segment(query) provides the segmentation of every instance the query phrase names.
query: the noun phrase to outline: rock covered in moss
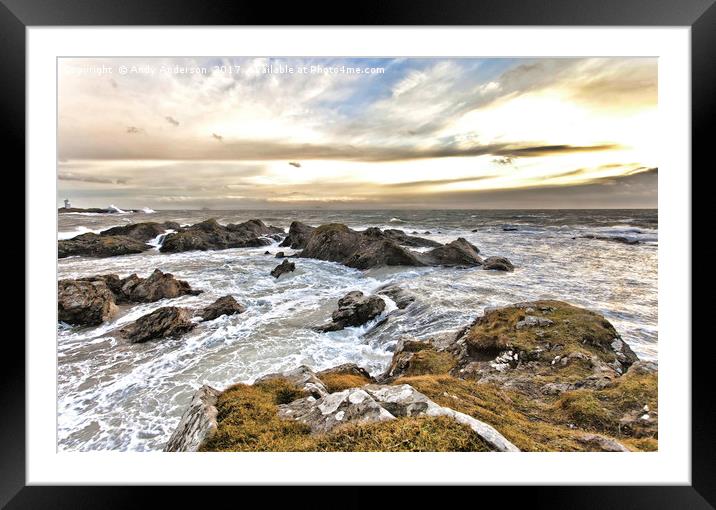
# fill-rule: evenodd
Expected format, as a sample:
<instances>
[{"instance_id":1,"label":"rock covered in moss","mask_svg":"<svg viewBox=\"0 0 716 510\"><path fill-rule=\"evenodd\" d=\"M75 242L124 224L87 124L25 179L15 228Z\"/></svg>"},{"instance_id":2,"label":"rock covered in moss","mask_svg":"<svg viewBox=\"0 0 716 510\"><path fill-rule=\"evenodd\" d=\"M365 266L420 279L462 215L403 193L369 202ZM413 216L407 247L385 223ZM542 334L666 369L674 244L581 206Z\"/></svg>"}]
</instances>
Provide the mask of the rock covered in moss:
<instances>
[{"instance_id":1,"label":"rock covered in moss","mask_svg":"<svg viewBox=\"0 0 716 510\"><path fill-rule=\"evenodd\" d=\"M216 301L202 309L198 314L200 316L206 321L213 320L221 316L239 314L245 312L246 308L241 304L236 301L234 297L230 295L226 295L216 300Z\"/></svg>"},{"instance_id":2,"label":"rock covered in moss","mask_svg":"<svg viewBox=\"0 0 716 510\"><path fill-rule=\"evenodd\" d=\"M97 325L110 319L117 311L114 296L107 284L103 281L59 280L58 285L58 319L69 324L78 325Z\"/></svg>"},{"instance_id":3,"label":"rock covered in moss","mask_svg":"<svg viewBox=\"0 0 716 510\"><path fill-rule=\"evenodd\" d=\"M190 309L177 307L163 307L141 317L132 323L125 326L119 330L119 335L133 343L142 343L154 339L179 336L193 329L197 325L191 321L192 313Z\"/></svg>"},{"instance_id":4,"label":"rock covered in moss","mask_svg":"<svg viewBox=\"0 0 716 510\"><path fill-rule=\"evenodd\" d=\"M321 332L337 331L346 327L359 326L364 324L380 315L385 309L385 303L383 299L377 296L366 296L360 291L352 291L347 294L338 301L338 309L332 313L332 322L315 329Z\"/></svg>"}]
</instances>

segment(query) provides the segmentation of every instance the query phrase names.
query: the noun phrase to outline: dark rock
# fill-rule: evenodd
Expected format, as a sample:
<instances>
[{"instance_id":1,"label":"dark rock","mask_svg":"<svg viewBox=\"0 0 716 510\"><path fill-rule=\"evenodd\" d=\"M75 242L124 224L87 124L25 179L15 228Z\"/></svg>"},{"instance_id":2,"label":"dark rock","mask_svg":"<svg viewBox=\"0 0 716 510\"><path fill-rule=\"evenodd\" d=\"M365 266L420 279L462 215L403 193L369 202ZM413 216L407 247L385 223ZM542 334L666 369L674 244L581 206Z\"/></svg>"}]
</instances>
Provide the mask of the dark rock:
<instances>
[{"instance_id":1,"label":"dark rock","mask_svg":"<svg viewBox=\"0 0 716 510\"><path fill-rule=\"evenodd\" d=\"M505 226L501 229L504 231L518 231L518 228L516 227L509 226Z\"/></svg>"},{"instance_id":2,"label":"dark rock","mask_svg":"<svg viewBox=\"0 0 716 510\"><path fill-rule=\"evenodd\" d=\"M178 232L167 235L160 249L161 252L173 253L196 250L204 251L246 247L259 247L271 244L271 240L264 237L283 231L275 227L269 227L259 220L252 220L239 224L220 225L215 219L210 219L188 227L181 228Z\"/></svg>"},{"instance_id":3,"label":"dark rock","mask_svg":"<svg viewBox=\"0 0 716 510\"><path fill-rule=\"evenodd\" d=\"M352 254L341 261L346 266L358 269L367 269L375 267L388 266L423 266L428 265L420 257L420 255L405 248L399 245L395 241L389 240L381 240L374 242L362 243ZM305 249L301 256L305 256Z\"/></svg>"},{"instance_id":4,"label":"dark rock","mask_svg":"<svg viewBox=\"0 0 716 510\"><path fill-rule=\"evenodd\" d=\"M395 284L391 284L384 286L377 290L376 294L387 296L395 302L398 309L402 310L406 308L416 300L415 295Z\"/></svg>"},{"instance_id":5,"label":"dark rock","mask_svg":"<svg viewBox=\"0 0 716 510\"><path fill-rule=\"evenodd\" d=\"M111 318L117 311L113 293L104 281L59 280L58 285L58 319L69 324L82 325L97 325Z\"/></svg>"},{"instance_id":6,"label":"dark rock","mask_svg":"<svg viewBox=\"0 0 716 510\"><path fill-rule=\"evenodd\" d=\"M285 257L285 253L282 251L275 253L275 258L283 258Z\"/></svg>"},{"instance_id":7,"label":"dark rock","mask_svg":"<svg viewBox=\"0 0 716 510\"><path fill-rule=\"evenodd\" d=\"M127 300L133 302L153 302L162 299L170 299L186 295L198 295L203 291L193 290L187 282L182 280L177 280L171 273L163 273L160 269L156 269L148 278L144 279L138 278L134 275L130 276L122 286L122 294L127 297Z\"/></svg>"},{"instance_id":8,"label":"dark rock","mask_svg":"<svg viewBox=\"0 0 716 510\"><path fill-rule=\"evenodd\" d=\"M316 328L317 331L324 332L341 330L347 327L362 325L380 315L385 310L385 303L383 299L377 296L365 296L361 291L352 291L338 301L338 309L332 313L332 322Z\"/></svg>"},{"instance_id":9,"label":"dark rock","mask_svg":"<svg viewBox=\"0 0 716 510\"><path fill-rule=\"evenodd\" d=\"M492 270L507 271L509 272L514 270L514 266L507 258L503 257L495 256L484 259L483 264L483 269L488 270Z\"/></svg>"},{"instance_id":10,"label":"dark rock","mask_svg":"<svg viewBox=\"0 0 716 510\"><path fill-rule=\"evenodd\" d=\"M197 325L191 321L192 314L190 309L177 307L163 307L141 317L134 322L125 326L119 330L119 335L133 343L142 343L149 340L168 337L179 336L193 329Z\"/></svg>"},{"instance_id":11,"label":"dark rock","mask_svg":"<svg viewBox=\"0 0 716 510\"><path fill-rule=\"evenodd\" d=\"M293 249L303 249L311 235L315 230L316 228L294 220L290 225L287 237L281 242L280 247L289 247Z\"/></svg>"},{"instance_id":12,"label":"dark rock","mask_svg":"<svg viewBox=\"0 0 716 510\"><path fill-rule=\"evenodd\" d=\"M329 224L318 227L313 233L299 256L305 258L312 258L335 262L357 269L366 269L383 266L438 266L467 267L481 265L483 260L478 256L479 249L461 237L446 245L440 245L425 253L416 252L400 245L400 240L417 245L432 245L433 241L408 236L397 230L382 231L377 228L370 228L362 232L355 231L342 224Z\"/></svg>"},{"instance_id":13,"label":"dark rock","mask_svg":"<svg viewBox=\"0 0 716 510\"><path fill-rule=\"evenodd\" d=\"M270 251L268 251L268 250L264 252L264 255L269 255L271 254Z\"/></svg>"},{"instance_id":14,"label":"dark rock","mask_svg":"<svg viewBox=\"0 0 716 510\"><path fill-rule=\"evenodd\" d=\"M578 236L579 238L601 240L615 242L623 244L632 245L640 244L640 241L638 239L623 237L625 236L607 236L599 235L590 234L586 235Z\"/></svg>"},{"instance_id":15,"label":"dark rock","mask_svg":"<svg viewBox=\"0 0 716 510\"><path fill-rule=\"evenodd\" d=\"M428 239L407 235L404 231L397 229L387 229L382 231L376 227L372 227L362 232L363 235L373 239L380 240L388 239L394 241L401 246L416 247L437 247L442 246L441 243Z\"/></svg>"},{"instance_id":16,"label":"dark rock","mask_svg":"<svg viewBox=\"0 0 716 510\"><path fill-rule=\"evenodd\" d=\"M216 300L215 302L201 310L198 314L200 316L206 321L213 320L223 315L230 315L239 314L245 312L246 308L235 300L231 295L226 295Z\"/></svg>"},{"instance_id":17,"label":"dark rock","mask_svg":"<svg viewBox=\"0 0 716 510\"><path fill-rule=\"evenodd\" d=\"M275 267L270 273L272 277L279 278L283 273L293 272L295 269L295 263L289 261L285 259L282 263Z\"/></svg>"},{"instance_id":18,"label":"dark rock","mask_svg":"<svg viewBox=\"0 0 716 510\"><path fill-rule=\"evenodd\" d=\"M463 237L448 243L448 244L418 255L425 265L437 265L455 267L466 267L482 265L483 261L478 255L479 249L467 241Z\"/></svg>"},{"instance_id":19,"label":"dark rock","mask_svg":"<svg viewBox=\"0 0 716 510\"><path fill-rule=\"evenodd\" d=\"M105 237L110 236L126 236L144 242L148 241L162 234L167 230L178 230L182 227L177 223L168 221L163 223L151 222L145 222L113 227L103 231L98 235Z\"/></svg>"},{"instance_id":20,"label":"dark rock","mask_svg":"<svg viewBox=\"0 0 716 510\"><path fill-rule=\"evenodd\" d=\"M115 236L105 235L100 235L93 233L85 233L70 239L62 240L58 240L58 258L63 258L71 256L108 257L139 253L151 249L151 246L143 242L128 236L119 235Z\"/></svg>"}]
</instances>

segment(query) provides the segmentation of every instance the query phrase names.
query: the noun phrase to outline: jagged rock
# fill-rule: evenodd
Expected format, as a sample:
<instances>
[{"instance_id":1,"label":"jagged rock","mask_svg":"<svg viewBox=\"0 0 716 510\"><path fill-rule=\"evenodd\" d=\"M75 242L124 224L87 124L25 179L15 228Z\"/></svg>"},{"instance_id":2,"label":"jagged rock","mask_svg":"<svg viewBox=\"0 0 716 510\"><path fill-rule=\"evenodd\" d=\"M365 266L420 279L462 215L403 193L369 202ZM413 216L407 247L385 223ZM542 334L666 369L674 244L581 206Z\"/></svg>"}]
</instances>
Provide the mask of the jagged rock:
<instances>
[{"instance_id":1,"label":"jagged rock","mask_svg":"<svg viewBox=\"0 0 716 510\"><path fill-rule=\"evenodd\" d=\"M58 319L63 322L78 325L97 325L111 318L117 311L113 294L105 282L97 281L59 280L58 285Z\"/></svg>"},{"instance_id":2,"label":"jagged rock","mask_svg":"<svg viewBox=\"0 0 716 510\"><path fill-rule=\"evenodd\" d=\"M382 287L376 291L376 294L386 296L393 300L398 308L398 309L402 310L406 308L416 300L415 295L396 284L389 284Z\"/></svg>"},{"instance_id":3,"label":"jagged rock","mask_svg":"<svg viewBox=\"0 0 716 510\"><path fill-rule=\"evenodd\" d=\"M128 236L116 235L117 236L101 235L93 233L87 233L68 239L58 241L58 258L63 258L71 256L85 256L99 258L141 253L153 247L143 242Z\"/></svg>"},{"instance_id":4,"label":"jagged rock","mask_svg":"<svg viewBox=\"0 0 716 510\"><path fill-rule=\"evenodd\" d=\"M303 249L312 233L315 231L315 227L313 227L297 221L293 221L290 226L287 237L281 242L280 247L289 247L293 249Z\"/></svg>"},{"instance_id":5,"label":"jagged rock","mask_svg":"<svg viewBox=\"0 0 716 510\"><path fill-rule=\"evenodd\" d=\"M385 231L375 228L370 228L363 232L354 231L341 224L327 224L319 227L312 233L300 257L337 262L347 266L359 269L366 269L383 266L437 266L468 267L482 264L482 260L478 255L479 250L464 239L460 238L446 245L440 245L425 253L414 252L401 245L401 241L416 246L436 246L434 241L407 236L404 232L390 229Z\"/></svg>"},{"instance_id":6,"label":"jagged rock","mask_svg":"<svg viewBox=\"0 0 716 510\"><path fill-rule=\"evenodd\" d=\"M424 262L424 265L436 265L454 267L466 267L482 265L483 261L478 255L479 249L463 238L459 238L445 245L431 250L423 254L419 254L419 258Z\"/></svg>"},{"instance_id":7,"label":"jagged rock","mask_svg":"<svg viewBox=\"0 0 716 510\"><path fill-rule=\"evenodd\" d=\"M205 385L196 391L189 406L182 416L181 420L164 448L165 452L193 452L197 451L202 442L212 436L217 431L217 413L216 404L220 391L209 386Z\"/></svg>"},{"instance_id":8,"label":"jagged rock","mask_svg":"<svg viewBox=\"0 0 716 510\"><path fill-rule=\"evenodd\" d=\"M289 262L286 258L282 263L276 266L270 273L272 277L279 278L283 274L295 271L295 263Z\"/></svg>"},{"instance_id":9,"label":"jagged rock","mask_svg":"<svg viewBox=\"0 0 716 510\"><path fill-rule=\"evenodd\" d=\"M382 231L376 227L371 227L362 232L362 235L377 240L391 240L402 246L415 247L436 247L443 246L438 242L433 240L407 235L403 230L395 229L386 229Z\"/></svg>"},{"instance_id":10,"label":"jagged rock","mask_svg":"<svg viewBox=\"0 0 716 510\"><path fill-rule=\"evenodd\" d=\"M144 242L148 241L162 234L167 230L178 230L182 227L176 222L167 221L162 223L152 222L144 222L114 227L100 232L99 236L126 236Z\"/></svg>"},{"instance_id":11,"label":"jagged rock","mask_svg":"<svg viewBox=\"0 0 716 510\"><path fill-rule=\"evenodd\" d=\"M202 290L194 290L185 280L177 280L171 273L163 273L160 269L156 269L148 278L141 278L134 274L122 279L114 274L99 275L78 279L78 281L100 281L105 282L114 295L115 301L118 304L144 302L153 302L163 299L170 299L186 295L199 295Z\"/></svg>"},{"instance_id":12,"label":"jagged rock","mask_svg":"<svg viewBox=\"0 0 716 510\"><path fill-rule=\"evenodd\" d=\"M189 309L177 307L163 307L141 317L134 322L125 326L118 331L119 335L133 343L142 343L154 339L176 336L179 336L193 329L197 325L191 321L192 312Z\"/></svg>"},{"instance_id":13,"label":"jagged rock","mask_svg":"<svg viewBox=\"0 0 716 510\"><path fill-rule=\"evenodd\" d=\"M391 420L396 418L378 404L366 391L360 388L351 388L343 391L329 394L317 400L313 397L308 397L285 404L279 406L279 416L286 419L293 419L308 425L313 433L322 433L330 431L338 425L349 422L373 422Z\"/></svg>"},{"instance_id":14,"label":"jagged rock","mask_svg":"<svg viewBox=\"0 0 716 510\"><path fill-rule=\"evenodd\" d=\"M503 257L494 256L484 259L483 264L483 270L493 270L506 271L510 272L514 270L514 266L507 258Z\"/></svg>"},{"instance_id":15,"label":"jagged rock","mask_svg":"<svg viewBox=\"0 0 716 510\"><path fill-rule=\"evenodd\" d=\"M385 310L385 303L383 299L377 296L366 296L360 291L351 291L338 301L338 309L332 313L332 322L315 329L321 332L336 331L349 327L362 325L380 315Z\"/></svg>"},{"instance_id":16,"label":"jagged rock","mask_svg":"<svg viewBox=\"0 0 716 510\"><path fill-rule=\"evenodd\" d=\"M257 219L252 220L239 224L220 225L215 219L210 219L188 227L183 227L178 232L167 235L160 249L161 252L173 253L196 250L217 250L233 248L265 246L271 244L271 240L264 237L283 232L283 230L276 227L267 226Z\"/></svg>"},{"instance_id":17,"label":"jagged rock","mask_svg":"<svg viewBox=\"0 0 716 510\"><path fill-rule=\"evenodd\" d=\"M282 251L275 253L275 258L285 258L285 253Z\"/></svg>"},{"instance_id":18,"label":"jagged rock","mask_svg":"<svg viewBox=\"0 0 716 510\"><path fill-rule=\"evenodd\" d=\"M311 397L302 398L279 406L279 416L286 419L292 419L308 425L313 433L326 433L340 425L351 422L366 423L393 420L398 418L424 415L431 416L446 416L469 427L496 451L520 451L515 446L491 426L472 417L449 408L440 406L407 384L393 386L387 385L369 385L358 388L352 388L329 394L318 399Z\"/></svg>"},{"instance_id":19,"label":"jagged rock","mask_svg":"<svg viewBox=\"0 0 716 510\"><path fill-rule=\"evenodd\" d=\"M294 384L307 393L315 398L320 398L329 394L324 384L310 368L304 365L301 365L293 370L281 373L274 373L265 375L257 379L253 384L260 384L275 379L283 378Z\"/></svg>"},{"instance_id":20,"label":"jagged rock","mask_svg":"<svg viewBox=\"0 0 716 510\"><path fill-rule=\"evenodd\" d=\"M342 262L346 266L358 269L369 269L374 267L389 266L423 266L427 264L422 261L417 254L399 245L395 241L389 240L381 240L362 244L359 250L354 251L350 256L345 258Z\"/></svg>"},{"instance_id":21,"label":"jagged rock","mask_svg":"<svg viewBox=\"0 0 716 510\"><path fill-rule=\"evenodd\" d=\"M227 295L218 299L213 303L202 309L198 314L200 316L206 321L213 320L223 315L230 315L239 314L245 312L246 308L235 300L231 295Z\"/></svg>"},{"instance_id":22,"label":"jagged rock","mask_svg":"<svg viewBox=\"0 0 716 510\"><path fill-rule=\"evenodd\" d=\"M186 295L198 295L203 291L197 290L193 290L189 284L183 280L177 280L171 273L163 273L160 269L155 269L153 273L147 278L134 280L135 275L130 276L122 286L122 293L130 302L153 302L163 299L170 299Z\"/></svg>"}]
</instances>

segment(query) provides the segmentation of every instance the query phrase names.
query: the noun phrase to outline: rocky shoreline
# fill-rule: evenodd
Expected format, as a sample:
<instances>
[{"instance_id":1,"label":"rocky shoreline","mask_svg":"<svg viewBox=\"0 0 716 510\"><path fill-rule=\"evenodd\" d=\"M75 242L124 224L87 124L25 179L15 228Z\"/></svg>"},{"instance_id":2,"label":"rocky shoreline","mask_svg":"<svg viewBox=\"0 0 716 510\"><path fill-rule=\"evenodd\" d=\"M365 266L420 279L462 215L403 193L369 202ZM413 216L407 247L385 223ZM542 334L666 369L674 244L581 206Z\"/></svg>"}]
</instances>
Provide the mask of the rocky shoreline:
<instances>
[{"instance_id":1,"label":"rocky shoreline","mask_svg":"<svg viewBox=\"0 0 716 510\"><path fill-rule=\"evenodd\" d=\"M481 316L458 330L427 338L417 338L401 330L390 364L382 374L370 374L358 365L348 364L321 371L302 365L290 371L261 377L252 384L239 383L222 390L205 386L198 389L164 451L650 451L658 448L657 366L639 360L611 324L597 313L556 300L542 300L486 309ZM58 256L108 257L139 253L158 246L161 253L259 247L274 244L297 251L274 254L283 261L264 277L278 281L306 271L300 259L312 258L362 270L391 266L423 267L436 266L509 272L519 270L505 256L482 257L480 249L461 237L445 244L393 229L369 228L359 232L339 223L314 227L294 220L287 231L256 220L226 225L210 219L187 227L173 222L142 222L58 241ZM94 327L112 320L123 310L140 303L152 303L202 293L186 282L158 269L148 276L105 274L58 281L58 318L74 327ZM428 303L418 303L408 286L390 283L367 294L353 290L338 300L330 317L311 328L321 334L363 325L392 334L391 318ZM224 315L244 314L246 307L229 294L200 309L168 303L107 334L131 344L179 337ZM161 245L147 243L162 236Z\"/></svg>"},{"instance_id":2,"label":"rocky shoreline","mask_svg":"<svg viewBox=\"0 0 716 510\"><path fill-rule=\"evenodd\" d=\"M601 315L557 301L539 301L492 309L458 332L424 340L402 337L388 370L374 378L357 365L349 364L318 372L304 365L287 372L261 377L251 385L237 384L222 391L205 386L198 390L164 451L599 451L620 452L656 450L658 443L657 369L654 364L640 361Z\"/></svg>"}]
</instances>

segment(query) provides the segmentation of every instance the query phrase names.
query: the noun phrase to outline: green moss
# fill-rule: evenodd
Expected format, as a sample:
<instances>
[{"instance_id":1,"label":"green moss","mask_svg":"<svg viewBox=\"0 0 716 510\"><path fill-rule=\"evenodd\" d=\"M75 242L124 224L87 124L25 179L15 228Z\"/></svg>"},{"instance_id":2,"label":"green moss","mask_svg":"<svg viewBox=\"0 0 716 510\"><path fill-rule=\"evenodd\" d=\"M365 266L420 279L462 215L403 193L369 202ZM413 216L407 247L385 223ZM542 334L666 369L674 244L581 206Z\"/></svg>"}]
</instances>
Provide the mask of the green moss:
<instances>
[{"instance_id":1,"label":"green moss","mask_svg":"<svg viewBox=\"0 0 716 510\"><path fill-rule=\"evenodd\" d=\"M201 445L200 451L279 451L283 452L306 451L488 451L489 447L468 427L446 417L414 417L367 424L347 424L325 434L311 434L309 427L296 421L280 419L277 415L277 405L294 396L301 397L304 393L285 379L273 379L264 383L251 386L241 384L230 387L219 396L217 403L217 431Z\"/></svg>"},{"instance_id":2,"label":"green moss","mask_svg":"<svg viewBox=\"0 0 716 510\"><path fill-rule=\"evenodd\" d=\"M320 378L327 390L331 393L344 390L350 388L359 387L371 383L370 379L364 376L351 373L330 373L320 376Z\"/></svg>"},{"instance_id":3,"label":"green moss","mask_svg":"<svg viewBox=\"0 0 716 510\"><path fill-rule=\"evenodd\" d=\"M439 404L472 416L493 426L508 439L523 451L587 451L591 447L578 440L585 432L570 427L561 409L549 400L538 400L515 391L507 390L493 384L458 379L447 375L426 375L414 377L401 377L393 384L409 384ZM631 443L627 446L632 449L649 451L655 448L655 443ZM593 412L594 417L600 413L589 407L585 412ZM585 395L591 394L590 390L584 390Z\"/></svg>"},{"instance_id":4,"label":"green moss","mask_svg":"<svg viewBox=\"0 0 716 510\"><path fill-rule=\"evenodd\" d=\"M413 354L404 373L407 376L413 376L431 374L447 374L456 364L456 360L454 356L447 352L439 352L429 349L425 349Z\"/></svg>"},{"instance_id":5,"label":"green moss","mask_svg":"<svg viewBox=\"0 0 716 510\"><path fill-rule=\"evenodd\" d=\"M653 415L658 413L658 373L647 373L628 371L625 375L615 380L613 384L602 390L590 390L582 389L564 393L555 404L555 413L559 415L563 422L568 422L584 429L604 432L616 437L631 436L643 437L648 436L656 437L656 427L645 423L640 423L636 418L643 413L645 404Z\"/></svg>"},{"instance_id":6,"label":"green moss","mask_svg":"<svg viewBox=\"0 0 716 510\"><path fill-rule=\"evenodd\" d=\"M478 356L482 351L488 357L502 350L511 349L533 354L543 361L549 361L557 354L563 355L575 352L598 356L606 362L614 362L615 356L610 346L618 334L611 324L599 314L558 301L544 300L530 303L531 311L527 312L525 307L505 307L486 312L483 317L478 318L465 334L466 343L472 354ZM517 329L517 323L529 315L552 321L550 325ZM545 352L545 345L560 346L559 352Z\"/></svg>"},{"instance_id":7,"label":"green moss","mask_svg":"<svg viewBox=\"0 0 716 510\"><path fill-rule=\"evenodd\" d=\"M488 445L468 427L449 418L421 416L421 417L404 418L383 422L363 424L348 424L336 429L329 434L318 437L315 446L316 451L391 452L420 452L491 451Z\"/></svg>"}]
</instances>

